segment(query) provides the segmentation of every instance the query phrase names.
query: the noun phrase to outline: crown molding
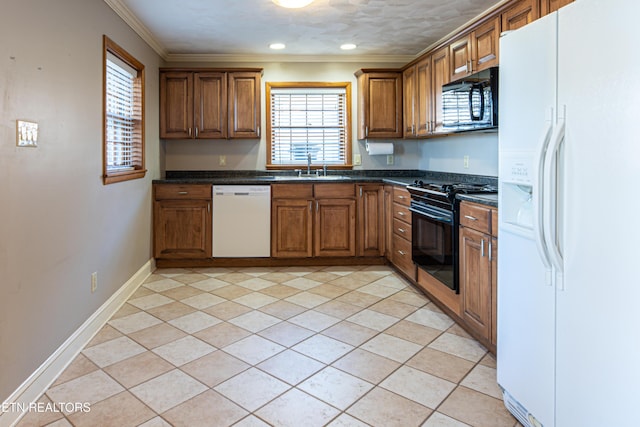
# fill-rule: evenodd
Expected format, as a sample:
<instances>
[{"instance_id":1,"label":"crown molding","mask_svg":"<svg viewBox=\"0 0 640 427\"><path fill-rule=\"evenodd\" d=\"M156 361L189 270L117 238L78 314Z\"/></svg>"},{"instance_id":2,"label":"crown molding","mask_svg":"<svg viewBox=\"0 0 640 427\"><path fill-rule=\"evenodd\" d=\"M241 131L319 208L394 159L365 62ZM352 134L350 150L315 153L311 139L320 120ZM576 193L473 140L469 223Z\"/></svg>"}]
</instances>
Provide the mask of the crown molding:
<instances>
[{"instance_id":1,"label":"crown molding","mask_svg":"<svg viewBox=\"0 0 640 427\"><path fill-rule=\"evenodd\" d=\"M312 63L322 62L341 63L391 63L406 64L417 57L413 55L307 55L258 54L168 54L164 59L168 62L245 62L249 63L264 62L272 63L289 62Z\"/></svg>"},{"instance_id":2,"label":"crown molding","mask_svg":"<svg viewBox=\"0 0 640 427\"><path fill-rule=\"evenodd\" d=\"M119 16L123 19L126 24L131 28L163 59L168 55L166 48L158 41L144 24L132 13L130 9L119 0L104 0L107 5Z\"/></svg>"}]
</instances>

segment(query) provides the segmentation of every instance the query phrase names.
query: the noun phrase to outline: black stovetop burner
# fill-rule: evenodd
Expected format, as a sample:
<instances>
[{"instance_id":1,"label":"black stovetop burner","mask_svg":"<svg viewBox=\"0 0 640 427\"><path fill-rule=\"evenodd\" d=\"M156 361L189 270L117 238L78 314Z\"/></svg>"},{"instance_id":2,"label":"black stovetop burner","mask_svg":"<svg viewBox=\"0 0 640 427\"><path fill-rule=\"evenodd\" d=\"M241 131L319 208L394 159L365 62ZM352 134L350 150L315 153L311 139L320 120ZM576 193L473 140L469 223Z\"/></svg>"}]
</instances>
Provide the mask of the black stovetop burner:
<instances>
[{"instance_id":1,"label":"black stovetop burner","mask_svg":"<svg viewBox=\"0 0 640 427\"><path fill-rule=\"evenodd\" d=\"M416 189L422 189L440 193L450 196L450 195L461 194L486 193L493 193L497 192L497 187L486 184L464 183L429 182L424 182L421 180L416 180L408 187Z\"/></svg>"}]
</instances>

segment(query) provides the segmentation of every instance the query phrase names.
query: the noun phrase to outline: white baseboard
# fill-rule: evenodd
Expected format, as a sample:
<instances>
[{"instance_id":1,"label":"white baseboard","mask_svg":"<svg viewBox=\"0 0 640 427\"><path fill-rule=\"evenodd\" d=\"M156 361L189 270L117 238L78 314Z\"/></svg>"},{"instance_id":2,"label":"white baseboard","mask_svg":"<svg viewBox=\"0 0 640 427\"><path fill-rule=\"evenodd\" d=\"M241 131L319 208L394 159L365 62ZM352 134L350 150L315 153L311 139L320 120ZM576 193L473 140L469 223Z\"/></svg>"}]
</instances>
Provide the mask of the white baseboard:
<instances>
[{"instance_id":1,"label":"white baseboard","mask_svg":"<svg viewBox=\"0 0 640 427\"><path fill-rule=\"evenodd\" d=\"M155 260L152 258L146 263L88 319L16 390L7 399L4 404L15 407L27 406L38 399L75 358L85 346L92 339L138 288L155 269ZM7 427L14 426L25 413L18 411L10 411L8 412L0 412L0 427Z\"/></svg>"}]
</instances>

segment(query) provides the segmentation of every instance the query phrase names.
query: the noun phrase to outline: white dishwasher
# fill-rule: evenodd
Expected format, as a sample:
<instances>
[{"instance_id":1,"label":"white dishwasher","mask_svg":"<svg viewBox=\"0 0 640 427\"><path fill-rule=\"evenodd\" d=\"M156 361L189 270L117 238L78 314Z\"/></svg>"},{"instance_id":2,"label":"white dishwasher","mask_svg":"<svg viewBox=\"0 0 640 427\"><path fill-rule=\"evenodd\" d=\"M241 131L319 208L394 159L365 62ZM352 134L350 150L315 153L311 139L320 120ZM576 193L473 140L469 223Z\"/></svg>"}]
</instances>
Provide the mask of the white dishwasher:
<instances>
[{"instance_id":1,"label":"white dishwasher","mask_svg":"<svg viewBox=\"0 0 640 427\"><path fill-rule=\"evenodd\" d=\"M271 198L269 185L214 185L212 189L212 225L212 247L213 257L270 257L270 228Z\"/></svg>"}]
</instances>

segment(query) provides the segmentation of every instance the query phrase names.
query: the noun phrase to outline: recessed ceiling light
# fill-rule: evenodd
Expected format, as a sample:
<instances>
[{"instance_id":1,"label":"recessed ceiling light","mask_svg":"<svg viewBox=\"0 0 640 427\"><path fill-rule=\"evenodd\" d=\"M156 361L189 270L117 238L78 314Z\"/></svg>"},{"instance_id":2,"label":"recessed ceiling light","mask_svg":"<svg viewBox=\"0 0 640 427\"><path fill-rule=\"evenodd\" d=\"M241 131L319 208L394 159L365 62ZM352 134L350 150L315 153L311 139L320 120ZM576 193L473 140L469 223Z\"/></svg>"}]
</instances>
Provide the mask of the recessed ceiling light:
<instances>
[{"instance_id":1,"label":"recessed ceiling light","mask_svg":"<svg viewBox=\"0 0 640 427\"><path fill-rule=\"evenodd\" d=\"M315 0L271 0L277 5L287 8L302 8L310 4Z\"/></svg>"},{"instance_id":2,"label":"recessed ceiling light","mask_svg":"<svg viewBox=\"0 0 640 427\"><path fill-rule=\"evenodd\" d=\"M281 43L273 43L269 45L270 48L276 50L280 50L285 48L286 47L285 44Z\"/></svg>"},{"instance_id":3,"label":"recessed ceiling light","mask_svg":"<svg viewBox=\"0 0 640 427\"><path fill-rule=\"evenodd\" d=\"M343 50L352 50L356 48L357 47L355 44L351 43L345 43L347 44L343 44L339 47Z\"/></svg>"}]
</instances>

